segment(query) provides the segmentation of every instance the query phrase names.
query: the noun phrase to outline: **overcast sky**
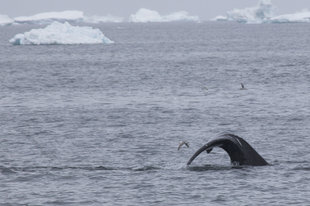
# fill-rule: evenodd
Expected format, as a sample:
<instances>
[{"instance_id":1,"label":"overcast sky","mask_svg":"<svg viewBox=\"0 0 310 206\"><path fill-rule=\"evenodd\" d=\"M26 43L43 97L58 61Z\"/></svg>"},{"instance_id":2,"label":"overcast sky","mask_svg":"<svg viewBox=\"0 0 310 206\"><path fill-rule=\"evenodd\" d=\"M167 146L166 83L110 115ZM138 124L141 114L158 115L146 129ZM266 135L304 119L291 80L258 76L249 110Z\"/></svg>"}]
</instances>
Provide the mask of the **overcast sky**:
<instances>
[{"instance_id":1,"label":"overcast sky","mask_svg":"<svg viewBox=\"0 0 310 206\"><path fill-rule=\"evenodd\" d=\"M192 15L197 15L203 20L207 20L219 15L224 15L229 10L236 8L254 7L260 0L0 0L0 14L5 14L11 17L26 15L31 15L42 12L70 10L81 10L87 15L101 15L103 16L109 14L126 18L131 14L135 13L140 8L145 8L155 10L163 15L182 10L188 11ZM276 7L277 14L293 13L305 9L310 9L310 0L272 0L273 5Z\"/></svg>"}]
</instances>

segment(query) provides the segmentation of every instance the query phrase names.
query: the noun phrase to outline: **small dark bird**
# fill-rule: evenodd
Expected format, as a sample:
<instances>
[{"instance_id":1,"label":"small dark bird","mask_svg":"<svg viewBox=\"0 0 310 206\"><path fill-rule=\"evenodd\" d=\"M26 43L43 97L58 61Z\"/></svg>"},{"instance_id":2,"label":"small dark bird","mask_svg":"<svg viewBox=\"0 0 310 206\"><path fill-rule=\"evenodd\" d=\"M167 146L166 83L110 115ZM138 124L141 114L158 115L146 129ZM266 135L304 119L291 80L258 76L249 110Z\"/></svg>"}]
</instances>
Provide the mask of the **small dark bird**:
<instances>
[{"instance_id":1,"label":"small dark bird","mask_svg":"<svg viewBox=\"0 0 310 206\"><path fill-rule=\"evenodd\" d=\"M183 145L186 145L189 149L189 143L184 141L180 141L178 148L179 151L180 149Z\"/></svg>"},{"instance_id":2,"label":"small dark bird","mask_svg":"<svg viewBox=\"0 0 310 206\"><path fill-rule=\"evenodd\" d=\"M239 89L244 90L246 89L243 83L241 83L241 88Z\"/></svg>"}]
</instances>

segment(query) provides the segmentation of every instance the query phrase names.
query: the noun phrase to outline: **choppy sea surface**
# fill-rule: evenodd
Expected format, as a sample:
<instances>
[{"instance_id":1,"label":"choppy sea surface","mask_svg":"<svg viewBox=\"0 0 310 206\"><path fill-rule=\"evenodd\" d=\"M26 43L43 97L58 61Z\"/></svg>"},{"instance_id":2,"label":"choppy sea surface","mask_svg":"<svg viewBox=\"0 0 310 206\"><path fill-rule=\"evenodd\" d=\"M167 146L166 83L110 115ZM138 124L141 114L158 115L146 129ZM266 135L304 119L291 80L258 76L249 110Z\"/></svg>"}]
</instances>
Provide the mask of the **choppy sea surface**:
<instances>
[{"instance_id":1,"label":"choppy sea surface","mask_svg":"<svg viewBox=\"0 0 310 206\"><path fill-rule=\"evenodd\" d=\"M0 205L204 205L308 205L310 201L310 74L310 24L273 24L253 25L218 23L107 24L97 25L107 37L116 42L111 45L61 45L13 46L7 41L17 33L26 32L38 25L0 26ZM195 151L214 137L225 132L230 132L244 138L272 165L259 167L232 167L228 156L222 149L216 149L209 154L202 154L187 168L186 163ZM180 140L189 141L190 147L177 149ZM240 83L245 84L246 90L240 90Z\"/></svg>"}]
</instances>

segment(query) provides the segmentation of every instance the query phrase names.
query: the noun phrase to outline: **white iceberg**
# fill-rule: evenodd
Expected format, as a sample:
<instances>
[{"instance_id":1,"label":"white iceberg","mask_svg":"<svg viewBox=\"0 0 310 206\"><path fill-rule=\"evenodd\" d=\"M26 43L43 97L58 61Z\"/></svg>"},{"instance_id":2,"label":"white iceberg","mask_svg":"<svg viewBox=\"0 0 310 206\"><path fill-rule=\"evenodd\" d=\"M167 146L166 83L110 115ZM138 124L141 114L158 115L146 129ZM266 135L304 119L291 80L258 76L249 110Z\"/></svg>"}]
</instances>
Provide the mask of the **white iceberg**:
<instances>
[{"instance_id":1,"label":"white iceberg","mask_svg":"<svg viewBox=\"0 0 310 206\"><path fill-rule=\"evenodd\" d=\"M227 16L218 16L214 18L214 20L219 21L233 21L245 23L262 23L267 22L273 17L273 13L274 9L271 3L271 0L261 0L256 7L241 9L233 9L232 11L228 11L226 15Z\"/></svg>"},{"instance_id":2,"label":"white iceberg","mask_svg":"<svg viewBox=\"0 0 310 206\"><path fill-rule=\"evenodd\" d=\"M10 16L4 15L0 15L0 26L11 24L15 21L9 17Z\"/></svg>"},{"instance_id":3,"label":"white iceberg","mask_svg":"<svg viewBox=\"0 0 310 206\"><path fill-rule=\"evenodd\" d=\"M156 11L143 8L141 8L134 14L130 15L129 20L131 22L139 23L156 22L163 22L182 21L192 21L199 22L199 17L197 16L191 16L187 13L189 12L183 11L175 12L168 15L163 16L161 15Z\"/></svg>"},{"instance_id":4,"label":"white iceberg","mask_svg":"<svg viewBox=\"0 0 310 206\"><path fill-rule=\"evenodd\" d=\"M109 22L114 23L119 23L123 22L123 18L122 17L118 17L110 15L106 15L108 16L86 16L83 18L83 22L88 23L96 24L101 23L105 23Z\"/></svg>"},{"instance_id":5,"label":"white iceberg","mask_svg":"<svg viewBox=\"0 0 310 206\"><path fill-rule=\"evenodd\" d=\"M54 12L49 12L41 13L30 16L22 16L14 18L15 23L42 24L49 24L55 21L64 22L68 21L69 22L77 22L92 23L96 24L97 23L104 23L109 22L118 23L123 21L123 18L110 15L104 16L85 16L83 12L82 11L74 10L66 10L68 11Z\"/></svg>"},{"instance_id":6,"label":"white iceberg","mask_svg":"<svg viewBox=\"0 0 310 206\"><path fill-rule=\"evenodd\" d=\"M295 13L291 14L286 14L275 16L273 10L274 12L274 8L271 3L271 0L261 0L257 6L256 7L241 9L236 9L227 12L226 16L218 16L212 20L221 21L234 21L244 23L310 23L310 11L306 9L300 12Z\"/></svg>"},{"instance_id":7,"label":"white iceberg","mask_svg":"<svg viewBox=\"0 0 310 206\"><path fill-rule=\"evenodd\" d=\"M306 10L292 14L286 14L277 16L270 19L270 22L275 23L309 23L310 21L310 11Z\"/></svg>"},{"instance_id":8,"label":"white iceberg","mask_svg":"<svg viewBox=\"0 0 310 206\"><path fill-rule=\"evenodd\" d=\"M31 44L35 45L46 44L95 44L104 43L109 44L114 42L109 39L98 29L94 29L91 27L87 27L71 26L68 22L62 23L58 22L54 22L42 29L33 29L28 32L22 34L18 34L13 37L9 42L14 45L27 45Z\"/></svg>"},{"instance_id":9,"label":"white iceberg","mask_svg":"<svg viewBox=\"0 0 310 206\"><path fill-rule=\"evenodd\" d=\"M163 16L164 21L170 22L171 21L188 21L199 22L200 20L198 16L190 16L188 12L186 11L177 11L179 12L175 12L165 16Z\"/></svg>"},{"instance_id":10,"label":"white iceberg","mask_svg":"<svg viewBox=\"0 0 310 206\"><path fill-rule=\"evenodd\" d=\"M17 23L24 23L43 24L51 23L54 21L59 21L63 22L68 21L82 21L84 17L84 15L82 11L66 10L68 11L54 12L49 12L41 13L31 16L22 16L14 18L14 21Z\"/></svg>"}]
</instances>

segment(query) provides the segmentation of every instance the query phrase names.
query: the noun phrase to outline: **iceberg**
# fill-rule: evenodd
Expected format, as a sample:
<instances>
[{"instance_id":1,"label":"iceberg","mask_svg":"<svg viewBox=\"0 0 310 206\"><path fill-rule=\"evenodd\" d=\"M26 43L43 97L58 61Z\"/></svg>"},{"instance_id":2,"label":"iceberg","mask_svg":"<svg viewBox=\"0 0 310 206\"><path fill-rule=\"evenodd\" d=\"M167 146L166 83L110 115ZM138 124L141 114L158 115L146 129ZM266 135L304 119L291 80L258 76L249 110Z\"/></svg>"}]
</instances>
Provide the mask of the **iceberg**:
<instances>
[{"instance_id":1,"label":"iceberg","mask_svg":"<svg viewBox=\"0 0 310 206\"><path fill-rule=\"evenodd\" d=\"M168 22L173 21L188 21L199 22L200 20L198 16L190 16L187 11L177 11L179 12L175 12L170 14L166 16L163 16L163 19Z\"/></svg>"},{"instance_id":2,"label":"iceberg","mask_svg":"<svg viewBox=\"0 0 310 206\"><path fill-rule=\"evenodd\" d=\"M214 18L214 20L219 21L234 21L244 23L261 23L268 22L273 16L273 11L274 9L271 3L271 0L261 0L256 7L241 9L233 9L232 11L228 11L226 15L227 16L218 16Z\"/></svg>"},{"instance_id":3,"label":"iceberg","mask_svg":"<svg viewBox=\"0 0 310 206\"><path fill-rule=\"evenodd\" d=\"M163 16L161 15L156 11L143 8L141 8L134 14L130 15L129 20L131 22L139 23L156 22L163 22L182 21L190 21L199 22L199 17L197 16L191 16L187 13L189 12L183 11L175 12L168 15Z\"/></svg>"},{"instance_id":4,"label":"iceberg","mask_svg":"<svg viewBox=\"0 0 310 206\"><path fill-rule=\"evenodd\" d=\"M277 16L270 19L270 22L273 23L309 23L310 21L310 11L306 10L292 14L286 14Z\"/></svg>"},{"instance_id":5,"label":"iceberg","mask_svg":"<svg viewBox=\"0 0 310 206\"><path fill-rule=\"evenodd\" d=\"M162 21L162 18L160 14L156 11L146 9L142 8L135 13L137 14L133 14L129 17L129 21L132 22L139 22L143 23L150 22L158 22Z\"/></svg>"},{"instance_id":6,"label":"iceberg","mask_svg":"<svg viewBox=\"0 0 310 206\"><path fill-rule=\"evenodd\" d=\"M93 29L92 27L88 27L72 26L68 22L62 23L58 22L54 22L42 29L33 29L28 32L21 34L16 34L13 38L8 41L14 45L25 45L56 44L97 44L102 43L109 44L114 42L109 39L98 29Z\"/></svg>"},{"instance_id":7,"label":"iceberg","mask_svg":"<svg viewBox=\"0 0 310 206\"><path fill-rule=\"evenodd\" d=\"M276 16L273 14L274 8L271 3L271 0L261 0L256 7L241 9L236 9L227 12L226 16L218 16L213 19L213 20L218 21L234 21L244 23L310 23L310 11L306 9L300 12L295 13L291 14L285 14Z\"/></svg>"},{"instance_id":8,"label":"iceberg","mask_svg":"<svg viewBox=\"0 0 310 206\"><path fill-rule=\"evenodd\" d=\"M10 16L4 15L0 15L0 26L11 24L15 21L9 17Z\"/></svg>"},{"instance_id":9,"label":"iceberg","mask_svg":"<svg viewBox=\"0 0 310 206\"><path fill-rule=\"evenodd\" d=\"M49 24L55 21L64 22L76 22L93 23L95 24L100 23L111 22L118 23L123 21L123 18L110 15L104 16L90 16L90 17L83 15L85 14L81 11L75 10L66 10L68 11L55 12L51 12L39 13L32 16L22 16L14 18L15 23L42 24Z\"/></svg>"},{"instance_id":10,"label":"iceberg","mask_svg":"<svg viewBox=\"0 0 310 206\"><path fill-rule=\"evenodd\" d=\"M105 23L109 22L114 23L119 23L123 22L123 18L110 15L106 15L108 16L86 16L83 18L83 22L88 23L96 24L101 23Z\"/></svg>"},{"instance_id":11,"label":"iceberg","mask_svg":"<svg viewBox=\"0 0 310 206\"><path fill-rule=\"evenodd\" d=\"M56 12L49 12L41 13L31 16L22 16L14 18L14 21L17 23L25 23L42 24L46 24L51 23L54 21L58 21L62 22L69 21L73 21L77 22L78 21L82 21L84 17L84 15L82 11L66 10L68 11Z\"/></svg>"}]
</instances>

